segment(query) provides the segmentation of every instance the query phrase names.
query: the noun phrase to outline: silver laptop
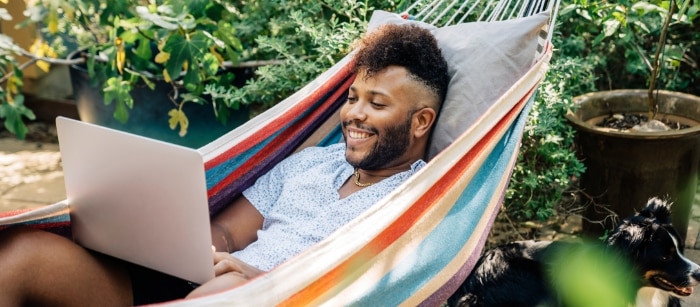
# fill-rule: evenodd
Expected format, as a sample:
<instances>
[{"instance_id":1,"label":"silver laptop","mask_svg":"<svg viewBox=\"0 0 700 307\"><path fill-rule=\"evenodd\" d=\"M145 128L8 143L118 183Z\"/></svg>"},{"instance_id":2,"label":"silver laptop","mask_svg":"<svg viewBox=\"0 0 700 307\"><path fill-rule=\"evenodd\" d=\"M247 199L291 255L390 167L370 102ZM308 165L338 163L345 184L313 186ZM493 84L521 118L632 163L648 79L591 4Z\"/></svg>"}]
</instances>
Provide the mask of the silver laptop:
<instances>
[{"instance_id":1,"label":"silver laptop","mask_svg":"<svg viewBox=\"0 0 700 307\"><path fill-rule=\"evenodd\" d=\"M67 200L69 204L72 230L75 241L82 246L193 282L201 284L213 278L214 274L208 204L203 158L196 150L58 116L56 121L66 189Z\"/></svg>"}]
</instances>

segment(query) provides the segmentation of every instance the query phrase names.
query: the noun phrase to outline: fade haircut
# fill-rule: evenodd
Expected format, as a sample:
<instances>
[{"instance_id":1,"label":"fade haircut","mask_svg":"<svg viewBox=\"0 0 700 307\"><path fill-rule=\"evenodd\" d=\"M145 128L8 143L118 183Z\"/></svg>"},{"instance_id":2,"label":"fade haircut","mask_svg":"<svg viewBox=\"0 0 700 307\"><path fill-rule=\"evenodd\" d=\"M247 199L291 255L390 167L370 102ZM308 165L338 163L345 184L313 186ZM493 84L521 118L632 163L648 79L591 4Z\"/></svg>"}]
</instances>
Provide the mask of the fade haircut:
<instances>
[{"instance_id":1,"label":"fade haircut","mask_svg":"<svg viewBox=\"0 0 700 307\"><path fill-rule=\"evenodd\" d=\"M430 31L415 25L406 25L386 24L369 33L360 40L355 47L359 49L356 54L353 72L365 71L365 77L370 78L375 74L392 65L404 67L414 79L423 84L432 91L436 98L438 105L432 106L437 112L445 97L449 81L447 70L447 64L438 46L437 41Z\"/></svg>"}]
</instances>

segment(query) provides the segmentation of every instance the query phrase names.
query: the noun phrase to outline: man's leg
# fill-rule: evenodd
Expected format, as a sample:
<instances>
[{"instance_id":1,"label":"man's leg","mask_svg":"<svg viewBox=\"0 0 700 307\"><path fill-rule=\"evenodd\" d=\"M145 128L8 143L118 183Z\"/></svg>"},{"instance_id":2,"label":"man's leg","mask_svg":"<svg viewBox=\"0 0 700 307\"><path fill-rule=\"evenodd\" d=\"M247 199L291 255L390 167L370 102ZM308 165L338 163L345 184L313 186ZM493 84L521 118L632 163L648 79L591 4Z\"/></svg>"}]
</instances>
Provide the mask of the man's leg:
<instances>
[{"instance_id":1,"label":"man's leg","mask_svg":"<svg viewBox=\"0 0 700 307\"><path fill-rule=\"evenodd\" d=\"M132 291L129 276L108 258L91 253L67 239L48 232L24 228L0 230L0 286L0 306L20 306L24 304L59 306L132 306Z\"/></svg>"},{"instance_id":2,"label":"man's leg","mask_svg":"<svg viewBox=\"0 0 700 307\"><path fill-rule=\"evenodd\" d=\"M249 280L241 274L237 272L229 272L225 274L220 275L213 279L200 286L189 294L186 298L194 298L212 294L219 293L228 290L243 284Z\"/></svg>"}]
</instances>

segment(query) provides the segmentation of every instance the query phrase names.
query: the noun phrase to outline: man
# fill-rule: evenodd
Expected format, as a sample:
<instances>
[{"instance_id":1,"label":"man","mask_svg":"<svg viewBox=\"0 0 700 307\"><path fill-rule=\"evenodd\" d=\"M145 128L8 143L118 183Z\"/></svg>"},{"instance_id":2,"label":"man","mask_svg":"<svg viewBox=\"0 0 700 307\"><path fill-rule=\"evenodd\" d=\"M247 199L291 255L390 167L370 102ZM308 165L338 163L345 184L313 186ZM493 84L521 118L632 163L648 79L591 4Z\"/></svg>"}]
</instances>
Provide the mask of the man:
<instances>
[{"instance_id":1,"label":"man","mask_svg":"<svg viewBox=\"0 0 700 307\"><path fill-rule=\"evenodd\" d=\"M447 67L434 38L429 31L413 26L388 25L368 34L360 43L354 70L358 74L350 88L347 102L341 108L340 113L345 143L322 148L309 148L282 161L247 190L212 221L212 229L216 278L194 289L179 281L164 281L172 278L142 269L86 250L61 237L45 232L23 229L3 231L0 236L0 306L13 306L27 303L53 305L130 305L143 294L161 291L150 288L150 282L176 292L153 300L172 299L188 295L194 297L227 289L262 274L322 239L375 203L423 166L428 140L448 84ZM149 280L155 274L158 281Z\"/></svg>"}]
</instances>

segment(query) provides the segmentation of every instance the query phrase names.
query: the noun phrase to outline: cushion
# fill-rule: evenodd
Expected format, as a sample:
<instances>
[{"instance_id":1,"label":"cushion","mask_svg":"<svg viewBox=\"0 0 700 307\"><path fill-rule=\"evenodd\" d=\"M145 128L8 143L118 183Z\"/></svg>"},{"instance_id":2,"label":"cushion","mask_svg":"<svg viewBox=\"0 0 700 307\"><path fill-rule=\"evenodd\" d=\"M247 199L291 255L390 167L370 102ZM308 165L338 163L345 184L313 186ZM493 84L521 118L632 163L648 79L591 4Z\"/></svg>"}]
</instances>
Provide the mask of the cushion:
<instances>
[{"instance_id":1,"label":"cushion","mask_svg":"<svg viewBox=\"0 0 700 307\"><path fill-rule=\"evenodd\" d=\"M450 79L449 87L433 133L427 158L430 159L449 145L469 127L532 66L537 50L539 33L549 20L549 13L545 12L528 17L502 21L465 23L438 28L422 22L406 20L396 14L383 11L375 11L369 23L368 32L382 25L389 23L396 24L413 23L427 28L432 31L447 62Z\"/></svg>"}]
</instances>

